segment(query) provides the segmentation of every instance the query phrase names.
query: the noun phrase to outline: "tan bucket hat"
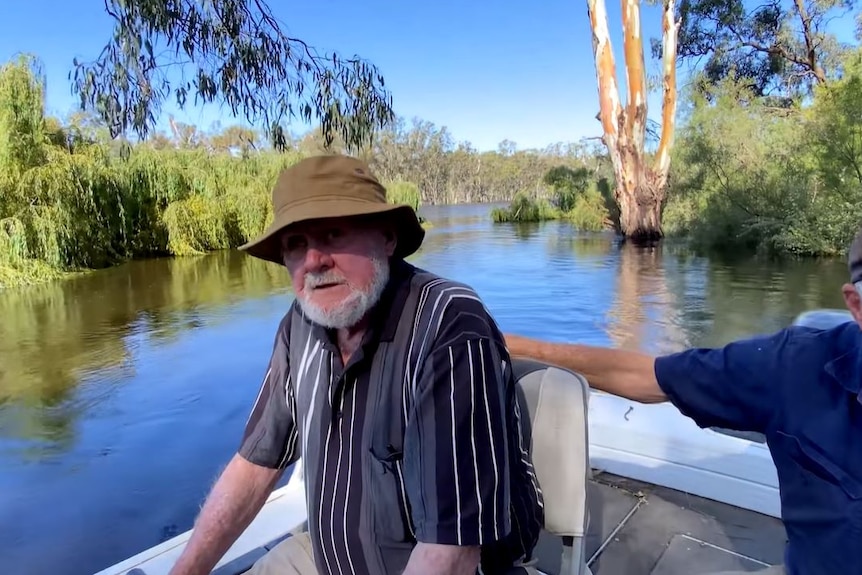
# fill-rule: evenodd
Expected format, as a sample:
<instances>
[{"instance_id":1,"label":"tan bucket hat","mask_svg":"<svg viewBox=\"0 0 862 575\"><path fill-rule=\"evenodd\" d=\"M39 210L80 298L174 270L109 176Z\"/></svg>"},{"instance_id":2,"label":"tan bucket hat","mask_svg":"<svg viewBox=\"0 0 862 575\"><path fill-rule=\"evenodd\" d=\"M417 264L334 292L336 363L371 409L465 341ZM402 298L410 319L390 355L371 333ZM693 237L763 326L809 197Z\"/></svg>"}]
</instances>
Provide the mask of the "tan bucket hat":
<instances>
[{"instance_id":1,"label":"tan bucket hat","mask_svg":"<svg viewBox=\"0 0 862 575\"><path fill-rule=\"evenodd\" d=\"M397 243L394 255L403 259L413 253L421 246L425 233L413 208L409 205L387 203L386 190L375 177L367 165L356 158L340 155L326 155L307 158L281 172L272 191L273 221L259 237L243 245L239 249L261 259L283 264L279 232L290 225L304 221L324 218L357 216L381 214L396 227Z\"/></svg>"}]
</instances>

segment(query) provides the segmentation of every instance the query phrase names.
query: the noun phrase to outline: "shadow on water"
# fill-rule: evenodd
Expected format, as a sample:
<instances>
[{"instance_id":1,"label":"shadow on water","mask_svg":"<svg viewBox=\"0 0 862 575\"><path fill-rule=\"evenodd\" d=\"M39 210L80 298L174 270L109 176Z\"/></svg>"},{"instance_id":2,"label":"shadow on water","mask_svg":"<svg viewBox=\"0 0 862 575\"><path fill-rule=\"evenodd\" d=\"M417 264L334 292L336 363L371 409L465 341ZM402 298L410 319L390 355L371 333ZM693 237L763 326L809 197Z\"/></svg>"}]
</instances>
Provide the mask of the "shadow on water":
<instances>
[{"instance_id":1,"label":"shadow on water","mask_svg":"<svg viewBox=\"0 0 862 575\"><path fill-rule=\"evenodd\" d=\"M4 528L0 548L6 570L15 573L92 573L189 528L214 477L234 452L271 351L274 331L293 297L285 270L232 251L200 257L136 262L62 282L24 290L0 292L0 523ZM422 249L410 258L416 265L474 286L504 330L543 338L664 351L695 345L713 345L787 325L795 315L813 307L841 307L840 286L847 274L842 262L791 261L787 262L725 261L696 256L671 241L649 251L618 243L612 234L578 232L562 221L517 226L491 223L490 206L424 206L420 212L432 222Z\"/></svg>"}]
</instances>

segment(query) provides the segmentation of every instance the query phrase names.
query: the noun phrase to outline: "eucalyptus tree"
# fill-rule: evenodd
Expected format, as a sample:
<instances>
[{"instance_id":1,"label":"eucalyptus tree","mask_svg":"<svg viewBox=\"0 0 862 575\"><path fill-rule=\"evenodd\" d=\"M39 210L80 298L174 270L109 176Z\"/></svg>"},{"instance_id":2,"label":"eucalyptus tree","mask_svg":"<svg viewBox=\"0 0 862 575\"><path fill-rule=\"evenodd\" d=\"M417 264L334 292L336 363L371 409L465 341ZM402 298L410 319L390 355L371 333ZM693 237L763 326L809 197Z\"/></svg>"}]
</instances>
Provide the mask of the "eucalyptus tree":
<instances>
[{"instance_id":1,"label":"eucalyptus tree","mask_svg":"<svg viewBox=\"0 0 862 575\"><path fill-rule=\"evenodd\" d=\"M384 126L393 118L392 98L377 67L358 56L347 58L335 54L323 54L301 39L289 36L264 0L105 0L105 9L115 24L110 39L94 62L75 61L70 77L82 108L97 113L115 138L130 131L144 139L153 129L163 105L172 97L181 110L191 98L197 103L220 103L265 131L274 146L283 150L287 139L285 123L297 118L319 125L328 145L337 135L354 148L368 142L374 129Z\"/></svg>"},{"instance_id":2,"label":"eucalyptus tree","mask_svg":"<svg viewBox=\"0 0 862 575\"><path fill-rule=\"evenodd\" d=\"M604 0L587 0L591 29L600 107L598 117L602 126L602 140L612 161L614 177L614 198L619 207L620 217L619 227L622 235L636 241L652 241L662 237L661 211L667 185L674 134L677 99L676 72L677 40L680 23L676 19L675 0L662 0L662 108L658 149L651 160L645 149L648 111L645 57L641 26L641 0L622 0L623 53L627 91L625 105L621 100L618 87L617 72Z\"/></svg>"}]
</instances>

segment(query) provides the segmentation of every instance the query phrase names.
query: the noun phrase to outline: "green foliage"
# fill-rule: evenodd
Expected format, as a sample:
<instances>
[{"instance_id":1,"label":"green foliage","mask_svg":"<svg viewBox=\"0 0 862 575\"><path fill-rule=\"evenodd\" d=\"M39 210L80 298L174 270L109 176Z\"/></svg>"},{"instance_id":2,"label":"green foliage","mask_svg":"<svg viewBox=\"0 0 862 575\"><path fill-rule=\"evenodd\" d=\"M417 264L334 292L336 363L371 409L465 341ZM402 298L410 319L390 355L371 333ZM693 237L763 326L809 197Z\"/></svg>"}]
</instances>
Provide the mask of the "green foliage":
<instances>
[{"instance_id":1,"label":"green foliage","mask_svg":"<svg viewBox=\"0 0 862 575\"><path fill-rule=\"evenodd\" d=\"M387 202L394 204L405 204L410 206L417 212L421 201L421 195L418 186L412 182L398 181L385 184L387 192Z\"/></svg>"},{"instance_id":2,"label":"green foliage","mask_svg":"<svg viewBox=\"0 0 862 575\"><path fill-rule=\"evenodd\" d=\"M361 59L321 54L301 40L287 36L265 2L258 0L213 0L209 2L165 2L161 0L106 0L105 9L114 22L113 34L95 62L75 62L73 89L79 96L82 109L96 112L109 128L113 138L130 129L143 138L153 129L162 105L171 95L181 110L192 95L195 102L227 104L234 116L241 111L250 122L261 123L278 149L286 148L284 122L299 118L309 123L317 119L328 144L337 135L353 147L367 142L373 130L393 120L392 100L376 67ZM169 76L179 67L191 81L172 85Z\"/></svg>"},{"instance_id":3,"label":"green foliage","mask_svg":"<svg viewBox=\"0 0 862 575\"><path fill-rule=\"evenodd\" d=\"M836 190L854 190L858 193L859 188L862 184L862 118L859 113L862 108L862 52L856 52L848 56L845 63L845 73L842 79L830 84L818 87L815 93L815 102L808 112L808 125L811 129L810 135L816 150L816 164L827 186Z\"/></svg>"},{"instance_id":4,"label":"green foliage","mask_svg":"<svg viewBox=\"0 0 862 575\"><path fill-rule=\"evenodd\" d=\"M601 154L597 145L580 143L558 144L541 149L517 149L512 141L501 142L497 151L478 151L468 142L456 142L446 127L417 119L408 122L400 117L394 124L375 134L374 144L359 154L365 158L382 181L407 181L415 183L420 190L423 204L442 204L510 201L521 191L536 189L547 171L555 166L564 166L574 169L586 167L592 172L598 169L610 169L610 164ZM299 145L311 154L324 150L320 134L310 133Z\"/></svg>"},{"instance_id":5,"label":"green foliage","mask_svg":"<svg viewBox=\"0 0 862 575\"><path fill-rule=\"evenodd\" d=\"M607 207L607 199L596 183L590 183L587 189L576 197L573 205L565 214L565 219L569 220L576 228L586 231L598 231L609 228L611 224L611 215Z\"/></svg>"},{"instance_id":6,"label":"green foliage","mask_svg":"<svg viewBox=\"0 0 862 575\"><path fill-rule=\"evenodd\" d=\"M756 2L745 0L684 0L679 4L678 15L681 22L678 38L678 57L681 62L690 61L696 64L703 73L701 80L712 86L726 79L743 76L752 82L752 89L758 96L779 95L791 98L836 75L844 49L836 37L832 23L851 13L855 0L806 0L802 2ZM660 58L661 44L653 40L652 47L654 57Z\"/></svg>"},{"instance_id":7,"label":"green foliage","mask_svg":"<svg viewBox=\"0 0 862 575\"><path fill-rule=\"evenodd\" d=\"M545 199L534 199L523 193L517 193L508 208L492 208L491 217L495 223L514 222L512 223L533 222L560 219L561 213L558 209Z\"/></svg>"},{"instance_id":8,"label":"green foliage","mask_svg":"<svg viewBox=\"0 0 862 575\"><path fill-rule=\"evenodd\" d=\"M74 121L66 125L42 117L42 89L32 61L23 59L0 68L0 208L0 287L56 278L62 272L101 268L133 258L160 255L184 255L237 246L258 234L271 219L270 189L279 171L299 159L298 153L280 154L270 151L242 157L199 149L154 148L145 144L134 145L123 155L83 122Z\"/></svg>"},{"instance_id":9,"label":"green foliage","mask_svg":"<svg viewBox=\"0 0 862 575\"><path fill-rule=\"evenodd\" d=\"M44 81L38 64L32 57L23 56L0 67L0 165L3 169L0 178L15 178L28 169L44 162L44 146L45 132L43 128L43 101Z\"/></svg>"},{"instance_id":10,"label":"green foliage","mask_svg":"<svg viewBox=\"0 0 862 575\"><path fill-rule=\"evenodd\" d=\"M184 255L237 246L258 234L271 219L270 192L272 184L286 159L275 154L257 158L252 169L243 160L229 156L176 150L157 151L141 147L133 148L128 159L110 156L103 145L96 144L71 153L60 148L49 148L47 163L29 170L3 194L8 199L0 216L0 265L22 269L31 267L34 259L58 270L74 270L106 267L131 258L159 255Z\"/></svg>"},{"instance_id":11,"label":"green foliage","mask_svg":"<svg viewBox=\"0 0 862 575\"><path fill-rule=\"evenodd\" d=\"M592 180L590 171L584 167L574 169L561 165L550 168L543 176L542 183L551 188L549 200L545 198L533 198L526 192L517 193L508 208L494 208L491 214L492 220L497 223L510 222L534 222L563 219L569 221L579 229L587 231L597 231L609 227L611 215L607 209L608 200L599 182Z\"/></svg>"},{"instance_id":12,"label":"green foliage","mask_svg":"<svg viewBox=\"0 0 862 575\"><path fill-rule=\"evenodd\" d=\"M251 129L231 125L214 133L173 121L171 137L157 133L144 142L133 144L111 140L109 131L98 118L79 113L63 121L43 117L42 84L34 59L4 66L0 81L0 93L7 95L0 115L11 127L2 133L6 143L27 142L8 153L0 172L0 280L4 286L41 280L74 271L105 267L133 258L167 255L186 255L237 246L258 234L271 219L270 190L279 171L301 157L326 151L325 138L319 129L292 141L289 153L278 153L262 146L259 135ZM388 188L389 201L407 203L417 209L421 203L470 202L512 198L517 190L538 189L547 170L561 165L560 174L605 171L607 161L581 145L555 145L543 150L517 150L513 142L504 142L498 151L478 152L466 141L455 146L446 130L417 120L409 127L400 121L375 135L374 146L360 153ZM558 217L556 208L547 201L532 218ZM560 201L555 204L584 212L591 202ZM11 115L10 111L29 110L26 114Z\"/></svg>"},{"instance_id":13,"label":"green foliage","mask_svg":"<svg viewBox=\"0 0 862 575\"><path fill-rule=\"evenodd\" d=\"M850 66L844 79L816 89L813 104L807 109L770 106L769 100L756 96L756 86L728 78L715 86L707 96L695 96L691 115L680 133L663 222L667 235L685 235L702 249L734 252L755 250L766 254L835 255L845 251L862 218L862 184L855 167L862 164L862 121L859 117L859 73Z\"/></svg>"},{"instance_id":14,"label":"green foliage","mask_svg":"<svg viewBox=\"0 0 862 575\"><path fill-rule=\"evenodd\" d=\"M574 208L578 197L584 193L589 185L590 171L584 167L573 169L567 166L560 165L550 169L543 178L543 183L551 187L554 192L554 200L557 207L563 212L569 212Z\"/></svg>"},{"instance_id":15,"label":"green foliage","mask_svg":"<svg viewBox=\"0 0 862 575\"><path fill-rule=\"evenodd\" d=\"M0 286L33 283L78 270L100 268L138 257L193 254L234 247L257 235L271 219L269 192L279 171L304 156L327 148L321 130L294 141L289 154L261 148L259 136L253 130L234 126L214 134L177 123L173 139L157 133L151 140L132 145L110 141L108 131L99 121L81 114L61 122L43 115L44 83L35 59L24 57L0 67ZM755 251L771 254L831 255L843 252L862 217L862 56L858 50L842 60L843 77L816 87L808 105L760 97L757 83L729 77L714 84L698 82L679 127L663 223L668 235L686 236L702 250ZM597 230L617 225L619 213L611 191L612 176L607 156L596 148L555 146L542 150L518 150L512 141L491 152L477 152L467 141L456 145L447 130L415 119L410 127L401 120L376 134L373 144L360 152L387 186L389 202L410 204L512 200L508 208L492 210L494 222L533 222L563 218L582 230Z\"/></svg>"}]
</instances>

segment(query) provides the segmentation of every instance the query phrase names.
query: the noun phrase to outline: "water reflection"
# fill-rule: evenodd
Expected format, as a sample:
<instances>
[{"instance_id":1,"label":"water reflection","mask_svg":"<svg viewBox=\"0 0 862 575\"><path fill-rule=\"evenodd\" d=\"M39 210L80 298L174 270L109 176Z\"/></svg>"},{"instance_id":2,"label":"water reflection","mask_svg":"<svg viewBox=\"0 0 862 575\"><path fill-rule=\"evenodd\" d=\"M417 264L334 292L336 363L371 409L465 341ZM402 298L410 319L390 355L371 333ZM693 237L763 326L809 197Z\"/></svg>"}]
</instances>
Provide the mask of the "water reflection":
<instances>
[{"instance_id":1,"label":"water reflection","mask_svg":"<svg viewBox=\"0 0 862 575\"><path fill-rule=\"evenodd\" d=\"M0 438L0 525L4 525L0 554L9 573L90 573L187 528L212 478L233 450L261 376L276 324L291 300L290 280L283 269L231 251L202 257L138 262L37 288L0 293Z\"/></svg>"},{"instance_id":2,"label":"water reflection","mask_svg":"<svg viewBox=\"0 0 862 575\"><path fill-rule=\"evenodd\" d=\"M755 333L767 333L780 329L793 321L797 315L807 310L819 308L845 308L840 288L847 279L847 268L841 260L806 260L775 262L766 262L753 259L738 259L730 260L697 258L678 247L670 250L665 266L668 285L677 298L678 319L687 336L687 345L721 345L729 341Z\"/></svg>"},{"instance_id":3,"label":"water reflection","mask_svg":"<svg viewBox=\"0 0 862 575\"><path fill-rule=\"evenodd\" d=\"M686 346L687 338L677 318L678 310L673 294L669 291L664 270L663 246L639 247L626 243L618 247L618 266L615 303L608 315L608 332L614 347L660 353Z\"/></svg>"},{"instance_id":4,"label":"water reflection","mask_svg":"<svg viewBox=\"0 0 862 575\"><path fill-rule=\"evenodd\" d=\"M76 418L116 392L113 383L121 382L134 375L136 350L142 338L165 343L174 341L188 331L225 321L231 316L221 309L227 306L289 289L289 277L276 266L261 263L237 253L227 252L204 257L143 261L61 282L0 293L0 359L0 433L1 437L43 441L45 449L66 449L73 437ZM77 390L77 384L95 377L102 383Z\"/></svg>"},{"instance_id":5,"label":"water reflection","mask_svg":"<svg viewBox=\"0 0 862 575\"><path fill-rule=\"evenodd\" d=\"M13 573L92 573L190 527L212 479L234 451L271 349L274 330L293 296L285 270L232 251L202 257L137 262L59 283L0 294L0 525L5 526L0 548L6 570ZM746 259L733 261L697 257L672 241L650 251L620 244L611 233L580 233L564 222L512 225L491 223L489 206L424 206L420 212L432 222L422 249L410 259L419 266L474 286L504 329L559 341L576 341L665 352L693 345L719 345L746 335L780 328L805 309L843 306L839 290L847 275L842 261L766 262Z\"/></svg>"},{"instance_id":6,"label":"water reflection","mask_svg":"<svg viewBox=\"0 0 862 575\"><path fill-rule=\"evenodd\" d=\"M605 258L614 254L620 243L614 235L609 233L580 232L569 226L565 226L562 233L549 237L548 242L548 250L550 255L573 254L579 259L592 260Z\"/></svg>"}]
</instances>

